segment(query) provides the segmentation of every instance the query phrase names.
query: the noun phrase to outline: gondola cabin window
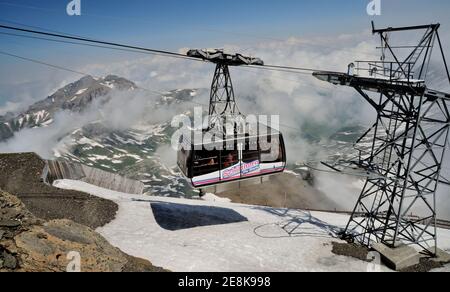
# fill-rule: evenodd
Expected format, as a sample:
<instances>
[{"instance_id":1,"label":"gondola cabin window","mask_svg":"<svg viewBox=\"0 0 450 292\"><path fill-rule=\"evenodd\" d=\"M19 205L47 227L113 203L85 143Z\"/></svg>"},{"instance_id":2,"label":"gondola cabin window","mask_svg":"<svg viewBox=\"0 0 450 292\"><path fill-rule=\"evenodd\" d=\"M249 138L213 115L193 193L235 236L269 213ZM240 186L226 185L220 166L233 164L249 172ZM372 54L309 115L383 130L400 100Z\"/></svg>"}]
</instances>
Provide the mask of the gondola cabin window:
<instances>
[{"instance_id":1,"label":"gondola cabin window","mask_svg":"<svg viewBox=\"0 0 450 292\"><path fill-rule=\"evenodd\" d=\"M184 150L179 151L178 163L183 173L190 181L195 188L199 188L223 183L227 183L239 180L243 180L261 176L273 175L284 171L286 164L286 157L283 139L280 133L273 134L256 135L252 136L248 134L241 136L229 138L226 140L211 144L191 145L192 151Z\"/></svg>"},{"instance_id":2,"label":"gondola cabin window","mask_svg":"<svg viewBox=\"0 0 450 292\"><path fill-rule=\"evenodd\" d=\"M239 162L238 157L238 151L236 150L228 151L224 150L226 151L222 151L221 156L222 165L222 169L225 169L230 167L238 163Z\"/></svg>"},{"instance_id":3,"label":"gondola cabin window","mask_svg":"<svg viewBox=\"0 0 450 292\"><path fill-rule=\"evenodd\" d=\"M193 175L195 176L199 176L211 173L213 173L220 170L220 162L219 157L220 152L216 150L212 151L196 151L195 154L193 168Z\"/></svg>"}]
</instances>

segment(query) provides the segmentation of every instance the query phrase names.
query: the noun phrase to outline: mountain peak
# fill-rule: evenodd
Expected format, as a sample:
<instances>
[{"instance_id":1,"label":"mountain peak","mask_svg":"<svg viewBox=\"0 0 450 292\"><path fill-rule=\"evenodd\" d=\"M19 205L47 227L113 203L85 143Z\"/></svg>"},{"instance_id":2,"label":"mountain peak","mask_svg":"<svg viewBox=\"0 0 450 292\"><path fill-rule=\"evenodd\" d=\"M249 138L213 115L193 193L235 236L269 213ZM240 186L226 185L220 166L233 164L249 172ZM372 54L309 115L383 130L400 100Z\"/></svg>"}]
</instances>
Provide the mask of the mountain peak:
<instances>
[{"instance_id":1,"label":"mountain peak","mask_svg":"<svg viewBox=\"0 0 450 292\"><path fill-rule=\"evenodd\" d=\"M136 84L124 78L114 75L109 75L103 78L95 78L87 74L78 80L67 85L59 89L47 98L32 105L25 111L13 116L7 115L0 118L0 141L11 138L15 132L19 131L24 128L30 128L49 125L52 121L55 113L62 110L66 110L76 112L80 112L84 110L95 100L99 98L106 97L114 90L125 91L130 91L138 88Z\"/></svg>"},{"instance_id":2,"label":"mountain peak","mask_svg":"<svg viewBox=\"0 0 450 292\"><path fill-rule=\"evenodd\" d=\"M123 79L125 78L119 77L120 76L109 74L111 75L108 75L104 78L102 78L106 81L111 81L116 80Z\"/></svg>"},{"instance_id":3,"label":"mountain peak","mask_svg":"<svg viewBox=\"0 0 450 292\"><path fill-rule=\"evenodd\" d=\"M90 75L87 75L85 76L78 80L81 81L95 81L95 78Z\"/></svg>"},{"instance_id":4,"label":"mountain peak","mask_svg":"<svg viewBox=\"0 0 450 292\"><path fill-rule=\"evenodd\" d=\"M133 90L137 88L137 85L131 81L122 77L121 77L114 75L107 75L104 79L103 77L103 82L107 82L105 83L113 86L113 88L120 90Z\"/></svg>"}]
</instances>

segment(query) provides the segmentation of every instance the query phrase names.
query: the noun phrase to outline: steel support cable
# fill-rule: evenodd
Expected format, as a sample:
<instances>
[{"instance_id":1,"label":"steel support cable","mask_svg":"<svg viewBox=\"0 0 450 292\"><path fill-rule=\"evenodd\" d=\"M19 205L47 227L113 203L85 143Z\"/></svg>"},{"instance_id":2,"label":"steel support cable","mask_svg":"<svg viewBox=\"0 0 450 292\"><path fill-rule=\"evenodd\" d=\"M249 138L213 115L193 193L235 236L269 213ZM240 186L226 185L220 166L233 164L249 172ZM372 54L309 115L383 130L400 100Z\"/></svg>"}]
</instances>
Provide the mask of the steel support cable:
<instances>
[{"instance_id":1,"label":"steel support cable","mask_svg":"<svg viewBox=\"0 0 450 292\"><path fill-rule=\"evenodd\" d=\"M159 55L170 57L180 58L188 60L204 62L203 60L197 58L193 58L180 53L170 52L170 51L154 49L112 42L99 40L88 38L59 33L47 32L31 29L22 28L6 25L1 25L0 23L0 28L4 29L17 31L27 33L42 35L49 37L61 38L66 39L84 42L93 43L110 46L118 47L128 49L136 50ZM270 65L257 66L255 65L250 65L247 67L255 68L280 71L290 73L299 73L299 71L307 72L324 71L322 70L309 68L295 67L286 66Z\"/></svg>"},{"instance_id":2,"label":"steel support cable","mask_svg":"<svg viewBox=\"0 0 450 292\"><path fill-rule=\"evenodd\" d=\"M54 30L38 26L31 25L18 22L4 19L0 19L0 22L6 23L23 27L35 29L44 31L48 32L64 34L71 36L79 37L83 37L82 36L68 33L64 33L60 31L56 30ZM1 6L1 2L0 4Z\"/></svg>"},{"instance_id":3,"label":"steel support cable","mask_svg":"<svg viewBox=\"0 0 450 292\"><path fill-rule=\"evenodd\" d=\"M65 71L78 74L78 75L85 76L91 76L97 78L102 78L99 76L95 76L95 75L80 71L66 67L49 63L35 59L25 57L10 53L6 52L0 50L0 54L12 57L26 61L46 66L56 69ZM154 94L160 96L166 94L163 92L157 91L144 88L141 87L137 87L140 89Z\"/></svg>"},{"instance_id":4,"label":"steel support cable","mask_svg":"<svg viewBox=\"0 0 450 292\"><path fill-rule=\"evenodd\" d=\"M107 49L119 51L130 52L148 55L148 54L161 56L159 54L146 52L133 49L129 49L121 48L110 46L102 45L98 45L86 43L71 41L55 39L43 37L34 36L18 34L12 33L0 32L0 35L4 35L18 37L32 39L41 40L58 43L75 45L86 46L90 47Z\"/></svg>"},{"instance_id":5,"label":"steel support cable","mask_svg":"<svg viewBox=\"0 0 450 292\"><path fill-rule=\"evenodd\" d=\"M69 72L78 74L84 76L92 76L96 78L102 78L99 76L95 76L95 75L65 67L64 66L56 65L46 62L30 58L25 57L10 53L6 52L0 50L0 54L12 57L41 65L47 66L52 68ZM152 90L139 86L137 88L151 93L157 96L165 95L167 92ZM292 126L281 124L279 125L283 127L301 132L302 132L302 130L298 128ZM205 107L208 107L208 105L201 103L193 101L186 101L186 102L194 104Z\"/></svg>"},{"instance_id":6,"label":"steel support cable","mask_svg":"<svg viewBox=\"0 0 450 292\"><path fill-rule=\"evenodd\" d=\"M106 41L102 41L83 37L73 36L65 34L57 33L53 33L41 31L22 28L4 25L0 24L0 28L28 33L47 36L52 37L67 39L84 42L95 43L111 46L119 47L123 48L143 51L151 53L181 58L193 60L202 61L200 59L192 58L187 56L183 54L162 50L153 49L142 47L123 44Z\"/></svg>"},{"instance_id":7,"label":"steel support cable","mask_svg":"<svg viewBox=\"0 0 450 292\"><path fill-rule=\"evenodd\" d=\"M195 25L191 28L193 29L212 32L229 34L236 35L243 37L250 37L256 39L268 40L281 42L286 40L281 39L269 36L260 36L249 33L236 32L217 29L206 28L203 26ZM135 17L118 17L105 15L91 14L83 13L83 16L106 19L117 20L129 21L131 20L136 22L149 24L154 25L158 25L158 23L152 22L145 19L138 19ZM51 13L51 14L60 13L60 11L55 9L48 9L34 6L18 4L5 2L0 2L0 5L10 6L12 7L29 9L34 10ZM27 26L20 23L14 23L25 26ZM7 20L3 22L8 22ZM12 23L14 22L8 21Z\"/></svg>"},{"instance_id":8,"label":"steel support cable","mask_svg":"<svg viewBox=\"0 0 450 292\"><path fill-rule=\"evenodd\" d=\"M77 42L73 41L66 41L62 40L43 37L31 36L19 34L12 33L0 32L0 35L4 35L25 38L41 40L59 43L77 45L84 46L114 50L142 54L148 54L160 56L166 56L162 54L147 52L135 49L129 49L110 46L102 45L98 45L86 43ZM263 66L253 66L251 65L247 68L251 68L262 69L268 71L287 73L298 74L311 75L311 73L304 72L298 71L294 71L286 69L277 69L269 67ZM192 58L182 55L184 57L176 57L181 58L189 60L204 62L203 60ZM244 69L241 67L235 67L241 70ZM289 80L293 82L297 82L299 81Z\"/></svg>"}]
</instances>

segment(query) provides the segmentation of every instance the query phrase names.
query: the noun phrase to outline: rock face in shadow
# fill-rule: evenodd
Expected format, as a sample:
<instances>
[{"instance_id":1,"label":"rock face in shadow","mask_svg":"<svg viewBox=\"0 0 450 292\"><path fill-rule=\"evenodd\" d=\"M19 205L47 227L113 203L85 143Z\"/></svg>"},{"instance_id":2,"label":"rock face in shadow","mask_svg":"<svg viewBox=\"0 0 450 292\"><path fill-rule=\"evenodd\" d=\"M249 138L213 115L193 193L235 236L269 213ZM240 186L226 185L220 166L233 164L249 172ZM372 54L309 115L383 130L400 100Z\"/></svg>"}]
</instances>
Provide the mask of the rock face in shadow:
<instances>
[{"instance_id":1,"label":"rock face in shadow","mask_svg":"<svg viewBox=\"0 0 450 292\"><path fill-rule=\"evenodd\" d=\"M67 190L61 190L41 182L41 176L45 163L39 156L33 153L19 153L17 154L0 154L0 189L16 196L24 203L28 210L38 217L46 220L67 219L94 229L105 225L115 218L118 208L116 203L80 192Z\"/></svg>"},{"instance_id":2,"label":"rock face in shadow","mask_svg":"<svg viewBox=\"0 0 450 292\"><path fill-rule=\"evenodd\" d=\"M281 174L270 177L270 181L259 185L253 185L239 189L235 189L216 194L218 196L231 199L235 203L240 203L253 205L266 206L277 208L304 209L305 210L327 210L334 211L338 207L336 203L329 199L326 195L310 186L308 182L289 174Z\"/></svg>"},{"instance_id":3,"label":"rock face in shadow","mask_svg":"<svg viewBox=\"0 0 450 292\"><path fill-rule=\"evenodd\" d=\"M148 261L132 257L112 246L101 236L92 229L69 220L52 220L47 222L37 218L29 212L18 198L0 190L0 272L8 271L29 272L62 272L79 268L83 272L155 272L164 270L154 266Z\"/></svg>"}]
</instances>

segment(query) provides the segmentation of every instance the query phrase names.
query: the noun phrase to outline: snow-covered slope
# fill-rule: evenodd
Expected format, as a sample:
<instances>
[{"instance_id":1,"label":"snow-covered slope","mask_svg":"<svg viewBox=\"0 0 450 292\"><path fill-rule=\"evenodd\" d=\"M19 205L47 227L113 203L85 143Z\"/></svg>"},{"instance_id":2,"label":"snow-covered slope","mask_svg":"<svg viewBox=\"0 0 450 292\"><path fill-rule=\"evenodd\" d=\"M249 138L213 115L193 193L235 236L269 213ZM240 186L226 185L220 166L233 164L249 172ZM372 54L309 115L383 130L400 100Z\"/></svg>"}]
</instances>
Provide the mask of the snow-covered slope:
<instances>
[{"instance_id":1,"label":"snow-covered slope","mask_svg":"<svg viewBox=\"0 0 450 292\"><path fill-rule=\"evenodd\" d=\"M174 271L191 272L236 272L263 271L364 271L378 269L388 271L386 267L369 264L359 260L342 256L337 256L332 253L332 242L339 241L334 234L347 223L348 217L344 215L281 209L235 204L219 200L205 201L156 197L136 196L114 192L76 181L65 180L54 183L59 188L78 190L116 202L119 206L119 211L115 220L98 230L108 241L129 254L151 260L155 264ZM450 250L450 232L446 230L439 230L441 247Z\"/></svg>"},{"instance_id":2,"label":"snow-covered slope","mask_svg":"<svg viewBox=\"0 0 450 292\"><path fill-rule=\"evenodd\" d=\"M189 197L194 194L184 179L176 166L176 152L170 148L172 135L176 129L171 127L172 115L168 115L163 119L156 122L152 119L148 120L143 119L125 129L114 130L102 121L95 122L78 129L62 139L58 146L54 150L54 155L58 158L80 163L107 171L117 173L130 178L142 181L146 186L145 191L154 195L164 196ZM174 90L166 93L151 104L143 104L150 116L161 108L170 109L172 105L177 108L172 111L176 114L178 109L182 114L185 109L191 108L193 104L187 103L202 90L188 89L186 90Z\"/></svg>"},{"instance_id":3,"label":"snow-covered slope","mask_svg":"<svg viewBox=\"0 0 450 292\"><path fill-rule=\"evenodd\" d=\"M55 156L61 159L80 163L114 173L119 173L124 176L142 181L146 186L146 192L163 196L182 196L189 195L189 189L176 167L168 166L159 153L159 149L165 145L170 145L171 129L169 122L164 124L142 126L138 128L131 128L126 130L114 131L106 129L100 124L92 124L76 131L64 139L55 150ZM171 155L176 158L176 151L171 151Z\"/></svg>"}]
</instances>

